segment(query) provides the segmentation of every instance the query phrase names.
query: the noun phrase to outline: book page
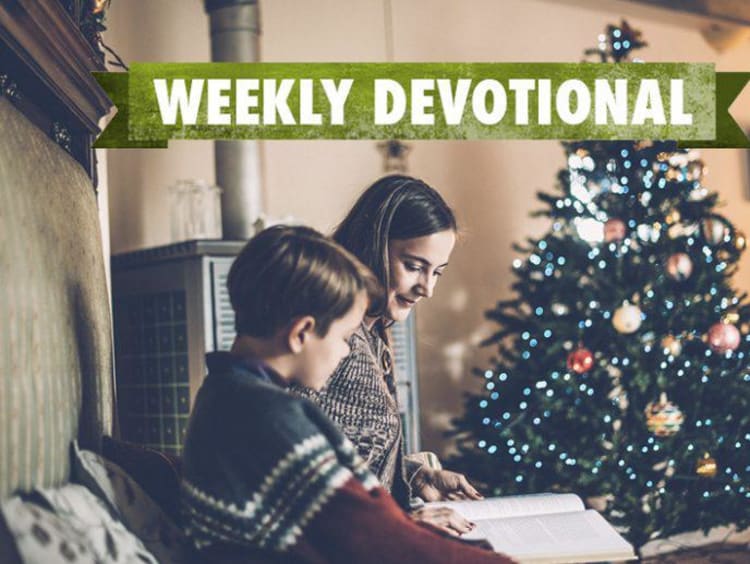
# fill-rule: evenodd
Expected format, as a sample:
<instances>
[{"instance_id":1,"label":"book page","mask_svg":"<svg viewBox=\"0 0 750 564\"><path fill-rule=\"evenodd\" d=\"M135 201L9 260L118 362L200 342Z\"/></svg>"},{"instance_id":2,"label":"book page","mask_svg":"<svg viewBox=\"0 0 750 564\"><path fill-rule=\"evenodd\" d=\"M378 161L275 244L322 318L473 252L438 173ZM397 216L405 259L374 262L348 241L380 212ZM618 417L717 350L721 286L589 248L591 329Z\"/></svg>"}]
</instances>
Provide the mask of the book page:
<instances>
[{"instance_id":1,"label":"book page","mask_svg":"<svg viewBox=\"0 0 750 564\"><path fill-rule=\"evenodd\" d=\"M481 500L433 502L424 505L429 506L446 506L452 508L467 519L474 521L491 518L501 518L517 516L584 511L584 506L580 498L574 494L533 494L531 495L498 497Z\"/></svg>"},{"instance_id":2,"label":"book page","mask_svg":"<svg viewBox=\"0 0 750 564\"><path fill-rule=\"evenodd\" d=\"M600 514L593 510L583 512L561 513L499 519L476 520L477 528L463 537L469 539L484 538L488 540L496 551L506 554L522 562L534 562L551 561L562 562L631 559L634 555L632 546L623 539Z\"/></svg>"}]
</instances>

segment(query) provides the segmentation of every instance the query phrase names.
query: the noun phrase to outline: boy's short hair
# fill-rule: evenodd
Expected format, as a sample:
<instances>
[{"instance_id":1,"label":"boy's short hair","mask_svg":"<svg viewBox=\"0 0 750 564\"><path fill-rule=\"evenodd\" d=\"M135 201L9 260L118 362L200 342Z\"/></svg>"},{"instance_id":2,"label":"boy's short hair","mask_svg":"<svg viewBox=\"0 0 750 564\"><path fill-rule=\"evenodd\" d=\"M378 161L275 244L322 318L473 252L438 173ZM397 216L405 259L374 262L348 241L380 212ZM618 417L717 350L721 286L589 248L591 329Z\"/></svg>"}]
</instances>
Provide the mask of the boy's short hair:
<instances>
[{"instance_id":1,"label":"boy's short hair","mask_svg":"<svg viewBox=\"0 0 750 564\"><path fill-rule=\"evenodd\" d=\"M379 284L373 274L353 255L334 242L309 227L279 225L265 229L250 240L232 264L228 277L227 285L236 320L235 325L237 334L261 338L269 338L298 318L310 314L316 321L316 333L321 337L325 335L333 321L344 316L351 308L358 293L364 289L369 299L380 294Z\"/></svg>"}]
</instances>

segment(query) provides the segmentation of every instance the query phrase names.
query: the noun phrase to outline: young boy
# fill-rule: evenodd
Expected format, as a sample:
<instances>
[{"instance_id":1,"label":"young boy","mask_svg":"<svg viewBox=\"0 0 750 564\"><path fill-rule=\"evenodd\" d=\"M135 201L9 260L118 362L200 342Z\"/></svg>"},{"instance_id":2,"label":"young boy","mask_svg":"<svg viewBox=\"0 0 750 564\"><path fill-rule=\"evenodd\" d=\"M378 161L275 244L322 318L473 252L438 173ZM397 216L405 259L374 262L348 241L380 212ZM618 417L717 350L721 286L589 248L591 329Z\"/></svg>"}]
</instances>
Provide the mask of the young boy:
<instances>
[{"instance_id":1,"label":"young boy","mask_svg":"<svg viewBox=\"0 0 750 564\"><path fill-rule=\"evenodd\" d=\"M288 394L284 389L293 382L319 390L349 350L348 339L359 326L371 296L376 295L376 280L356 259L333 242L309 228L277 226L263 231L250 241L233 264L227 283L236 319L237 337L230 352L207 355L209 373L197 396L186 438L184 456L183 498L188 530L204 561L325 562L385 563L390 562L509 562L505 557L446 538L410 520L378 483L349 442L314 404Z\"/></svg>"}]
</instances>

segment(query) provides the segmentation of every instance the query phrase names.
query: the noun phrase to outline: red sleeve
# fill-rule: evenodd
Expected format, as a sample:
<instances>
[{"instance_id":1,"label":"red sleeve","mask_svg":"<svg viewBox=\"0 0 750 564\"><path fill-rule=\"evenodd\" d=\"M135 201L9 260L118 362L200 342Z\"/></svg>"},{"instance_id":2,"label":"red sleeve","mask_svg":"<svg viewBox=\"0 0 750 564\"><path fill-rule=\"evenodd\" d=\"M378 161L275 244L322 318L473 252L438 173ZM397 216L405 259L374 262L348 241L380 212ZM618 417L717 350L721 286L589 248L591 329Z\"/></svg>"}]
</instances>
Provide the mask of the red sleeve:
<instances>
[{"instance_id":1,"label":"red sleeve","mask_svg":"<svg viewBox=\"0 0 750 564\"><path fill-rule=\"evenodd\" d=\"M506 556L469 545L461 541L440 534L430 527L417 524L404 513L390 495L380 487L367 492L357 479L352 478L332 497L306 527L302 538L296 548L299 555L310 561L323 561L337 563L379 564L413 562L426 563L439 563L506 564L514 562Z\"/></svg>"}]
</instances>

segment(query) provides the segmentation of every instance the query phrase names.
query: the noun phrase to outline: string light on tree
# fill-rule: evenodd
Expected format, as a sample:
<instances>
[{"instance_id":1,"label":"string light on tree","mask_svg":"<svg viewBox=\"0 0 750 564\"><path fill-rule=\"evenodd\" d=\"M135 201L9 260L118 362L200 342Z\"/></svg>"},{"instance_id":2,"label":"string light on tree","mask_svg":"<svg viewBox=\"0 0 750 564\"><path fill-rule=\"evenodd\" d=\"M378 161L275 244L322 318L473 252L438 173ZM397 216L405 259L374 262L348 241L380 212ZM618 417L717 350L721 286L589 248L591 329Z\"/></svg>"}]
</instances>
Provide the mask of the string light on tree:
<instances>
[{"instance_id":1,"label":"string light on tree","mask_svg":"<svg viewBox=\"0 0 750 564\"><path fill-rule=\"evenodd\" d=\"M485 342L495 348L489 373L514 376L490 379L495 386L467 398L466 415L455 422L459 456L452 462L498 496L546 491L585 491L587 495L609 497L602 510L608 520L625 528L627 538L638 547L663 535L750 521L750 465L747 447L750 440L750 304L746 295L735 292L730 279L747 244L744 234L718 213L719 194L706 188L708 170L697 152L681 149L674 142L648 141L578 141L566 143L555 191L539 193L538 217L549 218L549 231L518 246L511 286L516 294L499 301L486 315L498 328ZM605 62L628 59L626 41L640 36L622 26L611 26L601 39L599 47L587 53ZM496 445L527 445L520 458ZM710 510L696 511L696 496L711 503ZM539 346L531 346L531 336L536 336Z\"/></svg>"},{"instance_id":2,"label":"string light on tree","mask_svg":"<svg viewBox=\"0 0 750 564\"><path fill-rule=\"evenodd\" d=\"M681 214L678 209L673 209L667 214L665 218L665 222L669 225L675 224L681 220Z\"/></svg>"},{"instance_id":3,"label":"string light on tree","mask_svg":"<svg viewBox=\"0 0 750 564\"><path fill-rule=\"evenodd\" d=\"M735 234L734 243L737 251L741 252L745 250L747 242L746 237L742 231L736 229Z\"/></svg>"},{"instance_id":4,"label":"string light on tree","mask_svg":"<svg viewBox=\"0 0 750 564\"><path fill-rule=\"evenodd\" d=\"M696 159L689 163L688 168L688 180L695 182L700 181L703 176L706 172L706 168L702 160Z\"/></svg>"},{"instance_id":5,"label":"string light on tree","mask_svg":"<svg viewBox=\"0 0 750 564\"><path fill-rule=\"evenodd\" d=\"M591 244L601 243L604 239L604 224L596 219L592 218L577 218L575 221L577 232L580 238Z\"/></svg>"},{"instance_id":6,"label":"string light on tree","mask_svg":"<svg viewBox=\"0 0 750 564\"><path fill-rule=\"evenodd\" d=\"M550 309L554 315L559 316L563 316L568 314L570 310L569 305L562 303L553 303Z\"/></svg>"}]
</instances>

